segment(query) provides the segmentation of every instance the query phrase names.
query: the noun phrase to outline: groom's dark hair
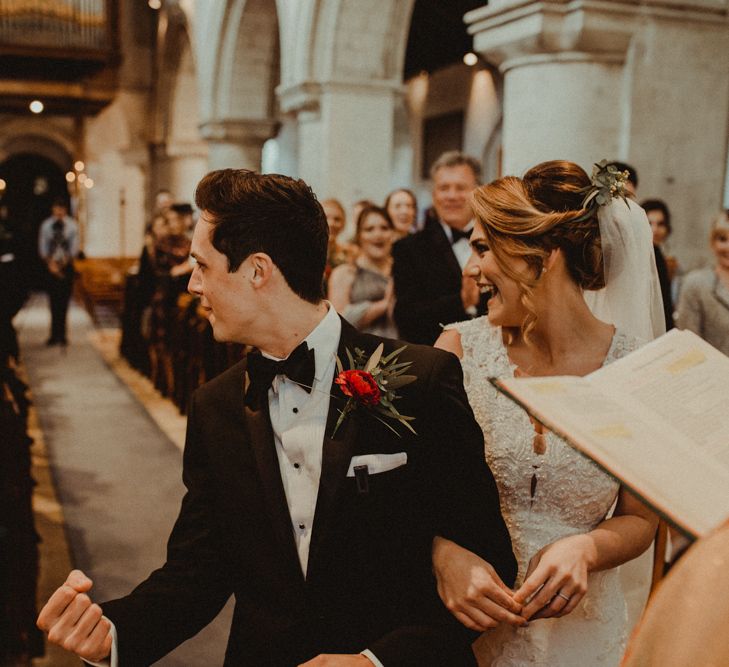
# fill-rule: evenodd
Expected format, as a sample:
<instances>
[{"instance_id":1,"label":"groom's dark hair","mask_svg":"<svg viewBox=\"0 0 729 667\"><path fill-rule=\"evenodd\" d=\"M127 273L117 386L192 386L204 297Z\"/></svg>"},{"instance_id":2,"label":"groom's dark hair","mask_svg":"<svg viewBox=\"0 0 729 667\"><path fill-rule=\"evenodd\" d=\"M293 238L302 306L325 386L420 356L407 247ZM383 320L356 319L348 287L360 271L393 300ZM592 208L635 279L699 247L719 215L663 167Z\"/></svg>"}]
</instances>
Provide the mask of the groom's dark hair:
<instances>
[{"instance_id":1,"label":"groom's dark hair","mask_svg":"<svg viewBox=\"0 0 729 667\"><path fill-rule=\"evenodd\" d=\"M325 214L313 191L304 181L277 174L261 174L245 169L224 169L211 172L202 179L196 188L195 203L199 210L205 211L213 227L211 242L216 249L227 257L229 272L235 272L246 258L257 251L269 255L294 293L308 302L319 303L322 297L323 277L326 263L329 232Z\"/></svg>"}]
</instances>

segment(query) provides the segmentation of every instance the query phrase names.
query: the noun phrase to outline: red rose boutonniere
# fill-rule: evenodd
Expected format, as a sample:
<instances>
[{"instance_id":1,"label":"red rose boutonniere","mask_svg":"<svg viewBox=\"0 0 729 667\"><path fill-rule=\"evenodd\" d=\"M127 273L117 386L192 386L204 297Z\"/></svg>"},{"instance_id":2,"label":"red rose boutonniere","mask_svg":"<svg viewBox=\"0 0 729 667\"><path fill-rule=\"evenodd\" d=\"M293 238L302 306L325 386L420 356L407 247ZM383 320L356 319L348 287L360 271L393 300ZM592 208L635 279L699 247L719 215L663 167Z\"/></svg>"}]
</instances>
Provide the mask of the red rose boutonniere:
<instances>
[{"instance_id":1,"label":"red rose boutonniere","mask_svg":"<svg viewBox=\"0 0 729 667\"><path fill-rule=\"evenodd\" d=\"M400 414L394 404L399 397L396 390L416 380L417 376L404 374L413 362L398 362L398 356L406 347L405 345L386 356L382 356L384 345L380 344L370 357L366 360L364 351L355 347L354 354L346 350L350 368L345 371L340 358L336 359L338 374L334 381L348 399L340 414L332 434L332 438L348 414L356 409L365 409L373 416L400 437L400 435L385 419L394 419L412 432L416 433L409 422L415 418Z\"/></svg>"}]
</instances>

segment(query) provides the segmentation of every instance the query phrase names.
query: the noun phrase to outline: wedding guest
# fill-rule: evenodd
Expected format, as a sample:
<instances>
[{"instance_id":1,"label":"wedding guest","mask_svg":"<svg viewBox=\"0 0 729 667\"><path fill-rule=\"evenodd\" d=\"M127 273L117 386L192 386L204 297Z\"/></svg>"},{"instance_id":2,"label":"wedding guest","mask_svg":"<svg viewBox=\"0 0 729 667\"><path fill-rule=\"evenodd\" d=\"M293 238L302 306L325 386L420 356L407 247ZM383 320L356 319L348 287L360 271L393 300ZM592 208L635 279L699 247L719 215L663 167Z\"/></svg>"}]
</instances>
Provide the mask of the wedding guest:
<instances>
[{"instance_id":1,"label":"wedding guest","mask_svg":"<svg viewBox=\"0 0 729 667\"><path fill-rule=\"evenodd\" d=\"M180 231L191 238L194 226L194 210L190 203L184 202L172 204L169 208L167 215L169 223L171 228L182 230Z\"/></svg>"},{"instance_id":2,"label":"wedding guest","mask_svg":"<svg viewBox=\"0 0 729 667\"><path fill-rule=\"evenodd\" d=\"M356 331L320 298L329 235L324 214L311 189L301 180L229 169L209 173L198 185L195 202L201 211L192 246L196 264L188 287L208 313L215 339L250 345L258 350L193 393L182 471L187 491L168 543L167 562L124 598L93 605L88 594L93 582L75 570L42 609L37 622L52 641L90 661L112 660L124 667L149 666L209 623L233 594L236 602L224 664L276 667L414 667L473 666L472 635L449 615L437 598L430 554L436 534L463 544L493 565L496 575L511 586L516 568L494 481L483 458L483 438L464 394L460 368L454 356L425 346L409 346ZM381 402L374 406L376 377L392 366L393 355L405 364L412 381L400 383L391 406L414 419L412 432ZM370 373L337 371L337 358L348 364L348 353L364 361L382 354ZM349 392L357 404L356 414L346 413Z\"/></svg>"},{"instance_id":3,"label":"wedding guest","mask_svg":"<svg viewBox=\"0 0 729 667\"><path fill-rule=\"evenodd\" d=\"M655 260L658 273L663 301L664 314L667 331L674 327L671 281L667 262L662 250L662 245L667 239L671 232L671 216L667 205L661 199L649 199L642 202L641 206L645 211L651 226Z\"/></svg>"},{"instance_id":4,"label":"wedding guest","mask_svg":"<svg viewBox=\"0 0 729 667\"><path fill-rule=\"evenodd\" d=\"M677 326L682 329L689 329L698 335L725 354L729 355L729 210L725 210L716 217L712 225L710 235L710 247L714 255L715 262L713 267L695 270L687 274L683 281L677 311Z\"/></svg>"},{"instance_id":5,"label":"wedding guest","mask_svg":"<svg viewBox=\"0 0 729 667\"><path fill-rule=\"evenodd\" d=\"M190 239L187 233L186 222L184 217L171 211L165 217L168 231L157 240L155 250L157 267L160 273L168 273L172 275L179 275L187 271L188 260L190 249Z\"/></svg>"},{"instance_id":6,"label":"wedding guest","mask_svg":"<svg viewBox=\"0 0 729 667\"><path fill-rule=\"evenodd\" d=\"M470 240L478 260L470 267L480 286L489 292L488 316L448 326L436 345L461 357L467 394L485 436L485 457L494 471L505 516L519 564L515 593L507 596L523 606L520 615L530 621L528 627L502 622L504 586L490 566L462 549L438 538L434 546L434 563L442 599L465 626L487 632L475 646L480 665L616 666L624 650L627 616L618 565L635 558L651 545L658 519L614 479L537 422L492 386L491 377L586 375L630 353L640 344L636 334L663 330L658 280L651 275L652 247L650 231L642 209L616 198L601 211L618 243L601 237L597 206L584 210L581 205L591 180L577 164L554 160L533 167L521 178L507 176L475 190L471 202L478 221ZM600 320L588 307L582 290L608 290L610 304L623 304L637 319L619 313L615 323ZM624 243L636 254L635 265L625 266ZM656 304L649 315L642 307L631 312L631 301ZM603 261L613 267L606 275ZM611 519L605 518L617 500Z\"/></svg>"},{"instance_id":7,"label":"wedding guest","mask_svg":"<svg viewBox=\"0 0 729 667\"><path fill-rule=\"evenodd\" d=\"M352 261L357 253L357 247L350 244L339 241L339 236L344 229L346 224L346 215L344 207L339 200L332 198L322 200L321 204L325 214L329 230L329 238L325 279L326 280L333 269L341 264Z\"/></svg>"},{"instance_id":8,"label":"wedding guest","mask_svg":"<svg viewBox=\"0 0 729 667\"><path fill-rule=\"evenodd\" d=\"M174 198L171 192L166 187L158 190L155 195L155 199L153 213L155 215L165 215L173 204L174 202Z\"/></svg>"},{"instance_id":9,"label":"wedding guest","mask_svg":"<svg viewBox=\"0 0 729 667\"><path fill-rule=\"evenodd\" d=\"M67 312L72 293L75 274L74 261L79 252L78 228L75 221L68 214L68 206L64 200L56 200L52 206L52 215L41 224L39 231L38 246L39 255L48 268L48 291L51 315L51 330L47 345L67 345Z\"/></svg>"},{"instance_id":10,"label":"wedding guest","mask_svg":"<svg viewBox=\"0 0 729 667\"><path fill-rule=\"evenodd\" d=\"M377 204L369 199L360 199L353 204L352 209L352 215L351 220L357 221L362 210L366 207L373 206Z\"/></svg>"},{"instance_id":11,"label":"wedding guest","mask_svg":"<svg viewBox=\"0 0 729 667\"><path fill-rule=\"evenodd\" d=\"M375 206L369 206L362 210L357 221L355 241L360 251L354 263L341 264L332 271L328 285L328 299L339 313L359 330L389 338L397 338L397 332L392 316L394 296L391 275L392 258L391 251L394 232L394 225L386 210Z\"/></svg>"},{"instance_id":12,"label":"wedding guest","mask_svg":"<svg viewBox=\"0 0 729 667\"><path fill-rule=\"evenodd\" d=\"M416 231L417 209L417 201L413 192L409 189L401 188L390 193L385 200L384 207L392 220L396 235L396 240L403 238Z\"/></svg>"},{"instance_id":13,"label":"wedding guest","mask_svg":"<svg viewBox=\"0 0 729 667\"><path fill-rule=\"evenodd\" d=\"M394 315L401 337L407 341L432 345L442 330L441 326L482 313L479 290L472 277L461 275L471 255L468 238L473 226L472 213L469 201L470 194L478 185L481 173L481 165L476 159L457 151L442 154L431 167L433 205L437 217L427 221L423 230L400 240L393 247L393 272L396 300Z\"/></svg>"}]
</instances>

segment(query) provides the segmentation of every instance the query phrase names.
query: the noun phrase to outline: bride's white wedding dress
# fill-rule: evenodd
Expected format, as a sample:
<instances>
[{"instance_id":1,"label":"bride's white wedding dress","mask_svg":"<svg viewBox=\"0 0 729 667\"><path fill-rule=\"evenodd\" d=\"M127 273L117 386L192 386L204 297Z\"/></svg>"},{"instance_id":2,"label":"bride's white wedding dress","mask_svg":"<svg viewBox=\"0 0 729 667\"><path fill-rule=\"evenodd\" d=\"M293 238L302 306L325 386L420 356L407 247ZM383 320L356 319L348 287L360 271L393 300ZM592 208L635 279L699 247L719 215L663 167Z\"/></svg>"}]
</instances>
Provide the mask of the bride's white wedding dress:
<instances>
[{"instance_id":1,"label":"bride's white wedding dress","mask_svg":"<svg viewBox=\"0 0 729 667\"><path fill-rule=\"evenodd\" d=\"M484 434L486 458L499 487L502 511L510 533L519 568L516 587L522 584L530 558L544 546L566 536L588 532L603 520L616 499L618 483L552 433L546 432L546 452L542 455L535 453L533 446L535 429L526 412L494 388L487 378L513 376L516 367L509 362L500 327L491 326L486 317L447 326L460 334L463 353L464 384L471 405ZM482 635L474 646L480 666L497 667L615 667L619 663L626 641L626 605L617 568L589 575L588 592L573 612L561 618L532 621L526 629L503 625ZM616 331L604 365L626 355L639 346L636 340Z\"/></svg>"}]
</instances>

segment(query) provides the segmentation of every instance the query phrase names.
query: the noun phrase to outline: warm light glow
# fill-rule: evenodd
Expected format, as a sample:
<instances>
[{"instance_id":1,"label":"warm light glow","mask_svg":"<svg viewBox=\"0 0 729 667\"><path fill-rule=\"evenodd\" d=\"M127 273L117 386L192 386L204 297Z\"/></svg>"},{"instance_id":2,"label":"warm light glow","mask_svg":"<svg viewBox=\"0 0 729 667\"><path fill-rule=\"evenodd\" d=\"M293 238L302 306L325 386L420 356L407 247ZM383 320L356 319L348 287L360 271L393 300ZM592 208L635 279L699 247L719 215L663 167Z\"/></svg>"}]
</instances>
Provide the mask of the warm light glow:
<instances>
[{"instance_id":1,"label":"warm light glow","mask_svg":"<svg viewBox=\"0 0 729 667\"><path fill-rule=\"evenodd\" d=\"M478 61L478 56L472 52L464 54L463 61L467 66L471 66L475 65Z\"/></svg>"},{"instance_id":2,"label":"warm light glow","mask_svg":"<svg viewBox=\"0 0 729 667\"><path fill-rule=\"evenodd\" d=\"M5 190L6 186L7 185L5 180L1 179L0 180L0 191Z\"/></svg>"},{"instance_id":3,"label":"warm light glow","mask_svg":"<svg viewBox=\"0 0 729 667\"><path fill-rule=\"evenodd\" d=\"M161 8L162 4L161 0L148 0L148 4L151 9L157 10Z\"/></svg>"},{"instance_id":4,"label":"warm light glow","mask_svg":"<svg viewBox=\"0 0 729 667\"><path fill-rule=\"evenodd\" d=\"M44 109L44 104L39 100L33 100L29 106L30 111L36 114L41 113Z\"/></svg>"},{"instance_id":5,"label":"warm light glow","mask_svg":"<svg viewBox=\"0 0 729 667\"><path fill-rule=\"evenodd\" d=\"M70 171L65 174L66 182L71 183L75 181L76 177L75 173L72 171Z\"/></svg>"},{"instance_id":6,"label":"warm light glow","mask_svg":"<svg viewBox=\"0 0 729 667\"><path fill-rule=\"evenodd\" d=\"M79 160L74 163L74 167L76 171L80 172L84 170L85 166L84 162L80 160Z\"/></svg>"},{"instance_id":7,"label":"warm light glow","mask_svg":"<svg viewBox=\"0 0 729 667\"><path fill-rule=\"evenodd\" d=\"M78 179L79 183L85 183L83 182L87 179L87 175L85 173L81 173L79 174L78 175Z\"/></svg>"},{"instance_id":8,"label":"warm light glow","mask_svg":"<svg viewBox=\"0 0 729 667\"><path fill-rule=\"evenodd\" d=\"M88 178L84 181L84 185L87 189L91 189L94 185L94 183L93 179L89 178Z\"/></svg>"}]
</instances>

